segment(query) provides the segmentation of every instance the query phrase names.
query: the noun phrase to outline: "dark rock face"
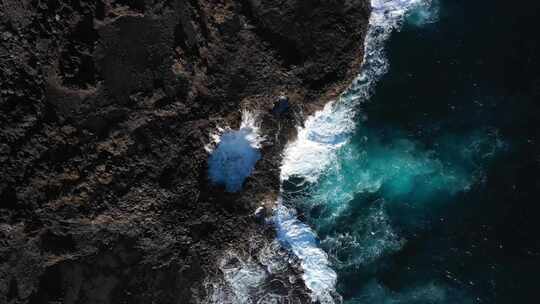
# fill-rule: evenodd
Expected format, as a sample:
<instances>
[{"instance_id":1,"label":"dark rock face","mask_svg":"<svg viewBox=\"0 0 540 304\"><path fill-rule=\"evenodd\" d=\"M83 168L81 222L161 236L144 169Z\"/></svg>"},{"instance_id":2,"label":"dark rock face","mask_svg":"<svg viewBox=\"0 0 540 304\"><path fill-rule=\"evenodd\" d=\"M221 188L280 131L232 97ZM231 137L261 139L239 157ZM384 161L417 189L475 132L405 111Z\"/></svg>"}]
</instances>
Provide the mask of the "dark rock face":
<instances>
[{"instance_id":1,"label":"dark rock face","mask_svg":"<svg viewBox=\"0 0 540 304\"><path fill-rule=\"evenodd\" d=\"M169 1L149 0L77 0L73 1L3 0L0 6L0 303L192 303L205 296L202 282L207 275L216 272L215 261L222 249L244 247L251 237L272 238L272 228L260 224L251 216L255 206L275 194L279 186L278 173L281 149L294 130L295 114L308 113L343 89L354 75L360 63L369 10L365 0L314 1L292 0L283 1L257 0L232 1L186 0ZM237 126L243 107L260 110L264 133L269 135L253 177L249 178L242 193L230 194L208 183L205 145L210 142L209 135L218 125ZM277 118L271 114L273 103L281 93L290 97L289 115ZM307 301L304 293L296 298Z\"/></svg>"}]
</instances>

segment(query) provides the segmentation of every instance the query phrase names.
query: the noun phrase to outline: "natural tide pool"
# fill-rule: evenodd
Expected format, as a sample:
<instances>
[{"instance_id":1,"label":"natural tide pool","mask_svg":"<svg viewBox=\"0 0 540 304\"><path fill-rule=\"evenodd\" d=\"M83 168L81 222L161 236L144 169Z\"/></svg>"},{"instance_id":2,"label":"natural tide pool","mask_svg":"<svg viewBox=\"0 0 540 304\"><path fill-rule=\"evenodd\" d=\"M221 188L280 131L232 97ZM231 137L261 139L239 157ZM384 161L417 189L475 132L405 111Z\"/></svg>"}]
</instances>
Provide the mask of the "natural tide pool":
<instances>
[{"instance_id":1,"label":"natural tide pool","mask_svg":"<svg viewBox=\"0 0 540 304\"><path fill-rule=\"evenodd\" d=\"M468 1L460 0L420 1L385 1L373 0L372 4L379 28L372 35L362 73L349 94L328 109L308 120L297 141L289 146L282 169L283 189L283 204L297 209L301 220L314 230L332 268L337 274L336 289L347 303L534 303L536 275L540 269L540 247L538 211L540 149L538 144L540 129L540 38L535 21L540 14L540 4L524 2L513 6L507 1Z\"/></svg>"}]
</instances>

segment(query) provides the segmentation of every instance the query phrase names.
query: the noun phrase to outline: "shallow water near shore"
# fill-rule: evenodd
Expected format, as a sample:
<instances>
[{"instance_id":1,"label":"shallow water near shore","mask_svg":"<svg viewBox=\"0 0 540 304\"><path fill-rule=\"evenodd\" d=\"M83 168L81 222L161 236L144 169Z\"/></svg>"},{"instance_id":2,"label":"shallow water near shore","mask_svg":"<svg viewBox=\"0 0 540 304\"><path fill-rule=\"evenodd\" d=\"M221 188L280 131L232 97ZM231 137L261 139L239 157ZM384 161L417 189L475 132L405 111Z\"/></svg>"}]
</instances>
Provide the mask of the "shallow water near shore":
<instances>
[{"instance_id":1,"label":"shallow water near shore","mask_svg":"<svg viewBox=\"0 0 540 304\"><path fill-rule=\"evenodd\" d=\"M323 249L331 269L337 274L336 289L347 303L533 303L534 278L539 269L540 244L535 234L539 227L535 219L540 181L537 176L540 151L538 144L540 110L538 105L540 80L538 74L540 49L534 19L540 11L540 4L526 3L519 7L510 7L506 1L441 1L411 1L414 5L406 6L407 1L372 1L375 18L384 18L385 27L380 27L367 48L362 74L343 98L310 118L299 132L299 139L287 148L282 172L284 205L298 210L298 218L308 225L318 237L311 242Z\"/></svg>"}]
</instances>

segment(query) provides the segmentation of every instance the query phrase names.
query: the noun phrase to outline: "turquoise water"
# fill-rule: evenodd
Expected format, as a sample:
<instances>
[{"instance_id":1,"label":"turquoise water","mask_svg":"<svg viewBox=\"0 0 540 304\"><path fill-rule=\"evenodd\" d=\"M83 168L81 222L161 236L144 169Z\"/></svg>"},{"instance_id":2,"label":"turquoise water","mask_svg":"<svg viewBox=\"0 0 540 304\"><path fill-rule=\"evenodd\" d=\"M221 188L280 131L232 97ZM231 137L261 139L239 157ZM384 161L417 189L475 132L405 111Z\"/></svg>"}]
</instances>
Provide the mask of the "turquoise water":
<instances>
[{"instance_id":1,"label":"turquoise water","mask_svg":"<svg viewBox=\"0 0 540 304\"><path fill-rule=\"evenodd\" d=\"M311 149L301 154L302 149L294 146L286 153L283 197L286 205L297 208L299 219L308 224L318 236L318 244L327 254L330 265L337 274L337 290L347 303L536 303L535 278L540 268L540 239L536 236L538 207L540 149L538 143L540 117L539 38L535 19L540 13L540 4L524 2L512 7L507 1L460 1L440 0L409 7L403 23L384 39L387 62L375 78L376 82L360 102L348 102L334 107L350 107L308 121L296 145ZM314 126L338 125L338 132L314 131ZM305 158L304 167L295 167L294 158ZM306 166L312 160L320 167ZM392 1L398 5L407 1Z\"/></svg>"}]
</instances>

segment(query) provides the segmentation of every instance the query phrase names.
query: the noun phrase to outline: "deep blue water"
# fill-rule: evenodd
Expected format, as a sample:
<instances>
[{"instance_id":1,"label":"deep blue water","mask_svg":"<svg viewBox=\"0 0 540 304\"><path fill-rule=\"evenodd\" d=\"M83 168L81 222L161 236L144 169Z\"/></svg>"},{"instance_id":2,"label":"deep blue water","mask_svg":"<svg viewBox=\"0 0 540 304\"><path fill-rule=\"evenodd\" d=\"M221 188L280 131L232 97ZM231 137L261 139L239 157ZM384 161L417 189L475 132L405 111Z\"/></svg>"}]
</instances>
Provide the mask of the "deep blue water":
<instances>
[{"instance_id":1,"label":"deep blue water","mask_svg":"<svg viewBox=\"0 0 540 304\"><path fill-rule=\"evenodd\" d=\"M385 45L390 70L378 81L370 100L356 106L356 129L336 152L337 158L313 184L291 178L285 185L286 199L299 210L302 219L314 229L338 276L337 289L346 303L537 303L537 277L540 272L540 206L540 148L540 24L540 2L440 0L436 3L436 22L423 22L425 11L410 12L400 32L393 33Z\"/></svg>"}]
</instances>

